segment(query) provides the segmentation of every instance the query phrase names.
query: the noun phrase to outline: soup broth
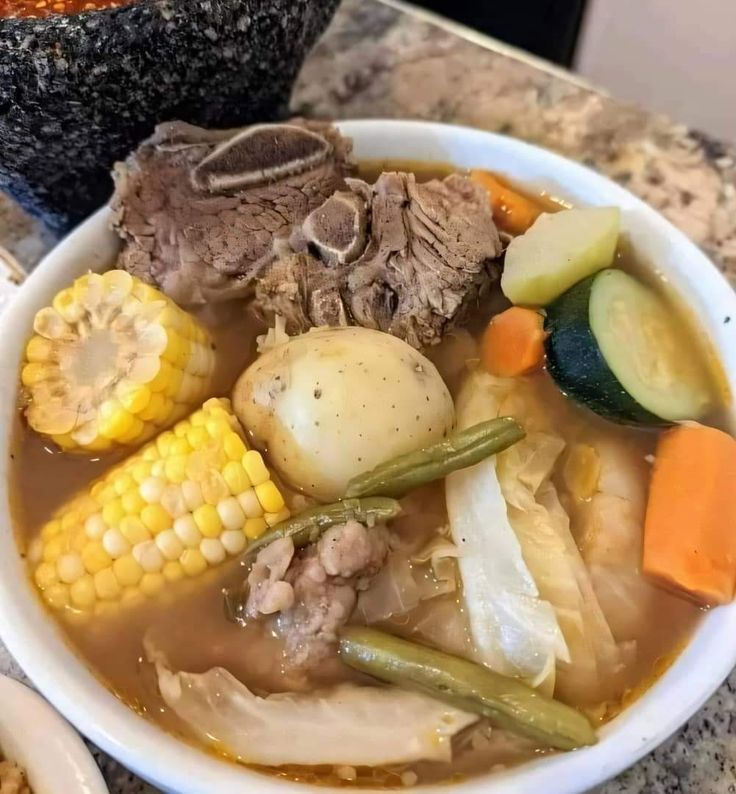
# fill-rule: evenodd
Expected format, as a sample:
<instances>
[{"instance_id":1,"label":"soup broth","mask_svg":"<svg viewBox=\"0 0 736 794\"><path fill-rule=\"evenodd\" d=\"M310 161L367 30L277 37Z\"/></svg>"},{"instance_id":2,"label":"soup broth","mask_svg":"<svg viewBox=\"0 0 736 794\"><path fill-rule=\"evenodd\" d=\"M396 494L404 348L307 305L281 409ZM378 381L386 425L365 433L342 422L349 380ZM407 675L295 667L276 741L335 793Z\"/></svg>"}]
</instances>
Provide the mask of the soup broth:
<instances>
[{"instance_id":1,"label":"soup broth","mask_svg":"<svg viewBox=\"0 0 736 794\"><path fill-rule=\"evenodd\" d=\"M345 681L364 682L366 678L332 657L307 674L285 665L283 641L264 623L252 622L242 627L228 620L223 607L223 589L239 586L247 572L243 562L237 559L213 570L168 601L149 600L145 607L124 610L106 619L59 623L74 650L117 696L140 714L190 742L189 733L160 697L153 666L144 659L144 641L154 642L175 669L200 673L221 665L257 693L304 691ZM555 695L586 712L596 725L605 722L650 685L686 643L702 612L696 604L653 586L634 591L643 599L621 604L619 625L611 625L617 641L624 649L622 674L607 692L577 701L559 690ZM544 370L524 378L531 398L543 405L549 424L565 440L566 449L555 465L552 480L569 515L572 532L579 547L601 564L606 550L594 548L597 539L589 537L589 498L577 498L570 486L570 456L576 448L606 445L636 464L621 475L635 478L645 489L658 433L609 423L562 396ZM487 726L483 721L455 737L453 763L425 762L385 768L360 768L349 774L330 768L285 767L263 771L297 780L322 783L395 786L452 779L518 763L547 751L539 744ZM19 544L25 550L54 510L108 468L116 458L61 454L25 426L17 426L10 474ZM429 643L440 640L458 654L475 655L460 589L421 603L407 615L379 624L392 633ZM229 394L238 375L256 357L256 337L266 330L262 322L242 304L232 304L230 313L211 325L219 364L212 395ZM418 550L434 538L446 536L448 520L442 481L425 486L403 500L404 513L392 526L408 550ZM465 362L478 357L478 346L489 315L505 304L496 296L474 312L464 330L447 335L442 343L428 352L455 397L466 370ZM368 180L387 167L410 169L421 179L445 176L453 170L451 166L374 162L363 164L362 173ZM630 250L620 247L617 265L631 272L643 272ZM419 575L435 581L429 563L412 563ZM546 197L549 211L560 206ZM641 543L639 526L633 542ZM641 577L637 569L628 575Z\"/></svg>"}]
</instances>

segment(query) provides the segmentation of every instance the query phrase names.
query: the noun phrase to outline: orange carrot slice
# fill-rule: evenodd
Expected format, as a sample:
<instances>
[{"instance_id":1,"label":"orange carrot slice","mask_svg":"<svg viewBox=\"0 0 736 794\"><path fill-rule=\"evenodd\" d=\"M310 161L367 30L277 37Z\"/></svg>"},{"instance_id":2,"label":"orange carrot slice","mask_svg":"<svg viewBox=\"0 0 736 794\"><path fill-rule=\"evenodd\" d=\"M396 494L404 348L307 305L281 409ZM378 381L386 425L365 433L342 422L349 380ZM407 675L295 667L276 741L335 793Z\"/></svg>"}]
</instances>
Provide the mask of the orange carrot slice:
<instances>
[{"instance_id":1,"label":"orange carrot slice","mask_svg":"<svg viewBox=\"0 0 736 794\"><path fill-rule=\"evenodd\" d=\"M540 367L544 359L544 342L546 335L543 329L543 318L537 311L520 307L512 307L492 318L484 334L481 346L481 357L483 365L488 372L499 377L511 377L525 374Z\"/></svg>"},{"instance_id":2,"label":"orange carrot slice","mask_svg":"<svg viewBox=\"0 0 736 794\"><path fill-rule=\"evenodd\" d=\"M680 589L705 604L722 604L732 600L736 583L736 440L718 429L691 424L666 431L659 440L651 483L645 523L643 569L645 573L672 587Z\"/></svg>"},{"instance_id":3,"label":"orange carrot slice","mask_svg":"<svg viewBox=\"0 0 736 794\"><path fill-rule=\"evenodd\" d=\"M545 210L541 203L511 188L490 172L474 168L471 172L471 178L486 188L489 194L491 207L494 220L500 229L514 235L523 234L534 222L539 215Z\"/></svg>"}]
</instances>

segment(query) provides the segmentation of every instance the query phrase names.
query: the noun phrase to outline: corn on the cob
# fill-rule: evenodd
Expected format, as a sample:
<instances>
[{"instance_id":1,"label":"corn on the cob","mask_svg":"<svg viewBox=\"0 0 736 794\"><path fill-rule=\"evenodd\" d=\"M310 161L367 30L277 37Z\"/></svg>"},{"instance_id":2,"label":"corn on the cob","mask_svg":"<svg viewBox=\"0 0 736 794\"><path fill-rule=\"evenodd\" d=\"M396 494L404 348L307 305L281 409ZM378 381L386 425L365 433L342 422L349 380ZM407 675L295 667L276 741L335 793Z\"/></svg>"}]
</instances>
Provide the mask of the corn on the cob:
<instances>
[{"instance_id":1,"label":"corn on the cob","mask_svg":"<svg viewBox=\"0 0 736 794\"><path fill-rule=\"evenodd\" d=\"M34 333L27 345L21 379L30 401L25 414L32 429L53 439L63 450L104 451L117 446L140 445L164 427L187 415L208 393L215 360L208 331L166 296L122 270L112 270L102 274L86 274L55 296L51 305L39 310L34 319Z\"/></svg>"},{"instance_id":2,"label":"corn on the cob","mask_svg":"<svg viewBox=\"0 0 736 794\"><path fill-rule=\"evenodd\" d=\"M139 602L142 596L152 596L178 580L197 576L243 551L247 543L289 515L282 496L258 451L248 449L228 399L210 399L198 410L115 467L55 513L51 521L44 525L28 551L34 578L48 604L56 609L102 613L113 605Z\"/></svg>"}]
</instances>

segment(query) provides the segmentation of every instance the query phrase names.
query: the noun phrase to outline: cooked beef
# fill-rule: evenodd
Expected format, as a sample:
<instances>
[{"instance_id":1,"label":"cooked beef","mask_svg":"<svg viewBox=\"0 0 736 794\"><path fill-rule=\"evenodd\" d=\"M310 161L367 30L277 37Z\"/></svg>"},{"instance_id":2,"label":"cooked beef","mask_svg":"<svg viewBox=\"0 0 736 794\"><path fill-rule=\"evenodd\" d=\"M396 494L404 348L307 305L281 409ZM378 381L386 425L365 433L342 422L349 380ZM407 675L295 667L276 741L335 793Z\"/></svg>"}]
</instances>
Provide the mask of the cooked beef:
<instances>
[{"instance_id":1,"label":"cooked beef","mask_svg":"<svg viewBox=\"0 0 736 794\"><path fill-rule=\"evenodd\" d=\"M412 174L391 172L382 174L373 186L355 178L346 180L351 191L336 193L308 216L299 232L291 235L291 249L270 264L259 278L255 294L260 310L268 320L279 314L285 319L288 332L293 333L324 324L356 324L392 333L419 348L437 343L462 314L499 276L498 258L502 247L491 213L485 191L465 176L454 174L442 180L418 183Z\"/></svg>"},{"instance_id":2,"label":"cooked beef","mask_svg":"<svg viewBox=\"0 0 736 794\"><path fill-rule=\"evenodd\" d=\"M124 242L118 265L146 281L161 288L179 304L187 306L242 297L252 289L253 278L272 257L274 239L288 234L338 189L344 188L344 177L352 172L351 143L329 123L297 120L288 123L259 125L238 130L207 130L180 122L163 123L124 163L118 163L114 172L116 188L112 201L113 225Z\"/></svg>"},{"instance_id":3,"label":"cooked beef","mask_svg":"<svg viewBox=\"0 0 736 794\"><path fill-rule=\"evenodd\" d=\"M358 591L367 589L373 576L378 572L388 553L388 532L382 527L368 528L352 520L327 530L317 543L295 553L292 541L288 538L275 541L259 553L248 577L249 592L244 614L251 619L270 616L276 614L275 629L283 637L287 662L293 667L308 667L314 665L334 651L338 631L349 619L356 605Z\"/></svg>"}]
</instances>

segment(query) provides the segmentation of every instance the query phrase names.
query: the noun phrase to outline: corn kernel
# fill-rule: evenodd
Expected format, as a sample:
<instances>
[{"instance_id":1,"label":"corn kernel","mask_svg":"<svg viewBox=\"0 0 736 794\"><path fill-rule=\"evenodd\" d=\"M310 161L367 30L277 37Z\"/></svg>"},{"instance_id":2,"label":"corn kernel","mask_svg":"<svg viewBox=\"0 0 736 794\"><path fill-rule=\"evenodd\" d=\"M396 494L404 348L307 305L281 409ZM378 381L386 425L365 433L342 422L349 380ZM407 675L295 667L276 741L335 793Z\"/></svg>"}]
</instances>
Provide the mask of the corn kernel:
<instances>
[{"instance_id":1,"label":"corn kernel","mask_svg":"<svg viewBox=\"0 0 736 794\"><path fill-rule=\"evenodd\" d=\"M118 400L114 399L110 399L103 402L98 411L97 421L98 433L104 438L110 440L116 440L130 431L133 424L134 416L124 409Z\"/></svg>"},{"instance_id":2,"label":"corn kernel","mask_svg":"<svg viewBox=\"0 0 736 794\"><path fill-rule=\"evenodd\" d=\"M218 440L223 438L231 432L231 428L228 422L221 418L208 418L205 425L206 430L212 439Z\"/></svg>"},{"instance_id":3,"label":"corn kernel","mask_svg":"<svg viewBox=\"0 0 736 794\"><path fill-rule=\"evenodd\" d=\"M225 529L230 530L242 529L246 519L245 513L236 498L230 497L219 502L216 508L219 516Z\"/></svg>"},{"instance_id":4,"label":"corn kernel","mask_svg":"<svg viewBox=\"0 0 736 794\"><path fill-rule=\"evenodd\" d=\"M200 484L205 502L211 505L216 505L224 499L231 495L226 482L218 470L209 470L204 476Z\"/></svg>"},{"instance_id":5,"label":"corn kernel","mask_svg":"<svg viewBox=\"0 0 736 794\"><path fill-rule=\"evenodd\" d=\"M92 576L88 574L73 583L70 588L70 595L73 605L84 609L89 608L95 603L96 595L94 580Z\"/></svg>"},{"instance_id":6,"label":"corn kernel","mask_svg":"<svg viewBox=\"0 0 736 794\"><path fill-rule=\"evenodd\" d=\"M165 389L172 378L175 371L171 363L164 359L160 360L160 367L158 373L148 385L152 392L161 392Z\"/></svg>"},{"instance_id":7,"label":"corn kernel","mask_svg":"<svg viewBox=\"0 0 736 794\"><path fill-rule=\"evenodd\" d=\"M194 510L192 515L197 526L203 536L211 538L218 537L223 528L221 520L215 507L210 504L204 504Z\"/></svg>"},{"instance_id":8,"label":"corn kernel","mask_svg":"<svg viewBox=\"0 0 736 794\"><path fill-rule=\"evenodd\" d=\"M267 527L266 521L262 518L247 518L243 531L249 539L255 539L261 536Z\"/></svg>"},{"instance_id":9,"label":"corn kernel","mask_svg":"<svg viewBox=\"0 0 736 794\"><path fill-rule=\"evenodd\" d=\"M255 450L249 450L243 455L242 462L243 466L253 486L259 485L270 479L270 474L259 452Z\"/></svg>"},{"instance_id":10,"label":"corn kernel","mask_svg":"<svg viewBox=\"0 0 736 794\"><path fill-rule=\"evenodd\" d=\"M144 541L150 539L151 534L140 518L133 516L127 516L119 523L119 528L120 532L124 538L131 546Z\"/></svg>"},{"instance_id":11,"label":"corn kernel","mask_svg":"<svg viewBox=\"0 0 736 794\"><path fill-rule=\"evenodd\" d=\"M155 542L151 540L137 545L133 548L132 553L134 558L145 572L158 572L163 568L164 562L164 558Z\"/></svg>"},{"instance_id":12,"label":"corn kernel","mask_svg":"<svg viewBox=\"0 0 736 794\"><path fill-rule=\"evenodd\" d=\"M55 350L53 342L35 334L29 341L26 348L26 357L29 362L42 362L50 360L55 357Z\"/></svg>"},{"instance_id":13,"label":"corn kernel","mask_svg":"<svg viewBox=\"0 0 736 794\"><path fill-rule=\"evenodd\" d=\"M137 415L142 413L148 406L150 402L152 394L149 388L146 385L140 384L134 388L126 390L124 393L118 395L120 402L124 409L133 414Z\"/></svg>"},{"instance_id":14,"label":"corn kernel","mask_svg":"<svg viewBox=\"0 0 736 794\"><path fill-rule=\"evenodd\" d=\"M281 511L274 513L265 513L263 517L266 521L268 526L272 527L285 520L290 517L290 511L285 506Z\"/></svg>"},{"instance_id":15,"label":"corn kernel","mask_svg":"<svg viewBox=\"0 0 736 794\"><path fill-rule=\"evenodd\" d=\"M112 569L119 583L124 587L137 585L143 574L143 570L136 560L133 558L132 554L127 554L113 562Z\"/></svg>"},{"instance_id":16,"label":"corn kernel","mask_svg":"<svg viewBox=\"0 0 736 794\"><path fill-rule=\"evenodd\" d=\"M75 511L69 511L63 515L60 522L60 526L62 531L68 531L72 529L80 523L78 513Z\"/></svg>"},{"instance_id":17,"label":"corn kernel","mask_svg":"<svg viewBox=\"0 0 736 794\"><path fill-rule=\"evenodd\" d=\"M70 552L59 557L56 564L59 579L65 583L70 584L80 579L85 574L84 566L81 558L78 553Z\"/></svg>"},{"instance_id":18,"label":"corn kernel","mask_svg":"<svg viewBox=\"0 0 736 794\"><path fill-rule=\"evenodd\" d=\"M203 504L204 502L200 485L196 482L188 480L181 484L181 491L186 506L188 510L192 511Z\"/></svg>"},{"instance_id":19,"label":"corn kernel","mask_svg":"<svg viewBox=\"0 0 736 794\"><path fill-rule=\"evenodd\" d=\"M184 571L182 565L177 561L169 561L165 563L162 573L165 579L170 582L175 582L181 580L184 576Z\"/></svg>"},{"instance_id":20,"label":"corn kernel","mask_svg":"<svg viewBox=\"0 0 736 794\"><path fill-rule=\"evenodd\" d=\"M182 555L180 562L185 574L190 577L194 577L199 575L205 571L207 567L207 562L199 549L186 549Z\"/></svg>"},{"instance_id":21,"label":"corn kernel","mask_svg":"<svg viewBox=\"0 0 736 794\"><path fill-rule=\"evenodd\" d=\"M198 410L189 416L189 421L193 428L203 428L206 423L207 418L205 412L202 410ZM194 444L190 441L195 449L199 446ZM207 438L209 435L207 433Z\"/></svg>"},{"instance_id":22,"label":"corn kernel","mask_svg":"<svg viewBox=\"0 0 736 794\"><path fill-rule=\"evenodd\" d=\"M77 501L77 507L80 523L85 521L92 514L97 512L99 508L95 500L91 498L88 494L82 494Z\"/></svg>"},{"instance_id":23,"label":"corn kernel","mask_svg":"<svg viewBox=\"0 0 736 794\"><path fill-rule=\"evenodd\" d=\"M226 531L222 534L220 539L223 546L227 553L234 556L242 552L246 545L247 541L243 531L238 529L239 530L230 530Z\"/></svg>"},{"instance_id":24,"label":"corn kernel","mask_svg":"<svg viewBox=\"0 0 736 794\"><path fill-rule=\"evenodd\" d=\"M107 528L107 525L99 512L88 517L85 522L84 526L87 537L92 540L101 538L104 534Z\"/></svg>"},{"instance_id":25,"label":"corn kernel","mask_svg":"<svg viewBox=\"0 0 736 794\"><path fill-rule=\"evenodd\" d=\"M172 456L179 455L187 455L193 451L193 450L188 441L185 437L177 437L170 446L168 455Z\"/></svg>"},{"instance_id":26,"label":"corn kernel","mask_svg":"<svg viewBox=\"0 0 736 794\"><path fill-rule=\"evenodd\" d=\"M56 561L65 549L65 538L57 535L46 543L43 550L43 560L46 562L52 563Z\"/></svg>"},{"instance_id":27,"label":"corn kernel","mask_svg":"<svg viewBox=\"0 0 736 794\"><path fill-rule=\"evenodd\" d=\"M50 606L55 609L62 609L68 606L70 600L69 587L63 584L54 584L43 591L43 597Z\"/></svg>"},{"instance_id":28,"label":"corn kernel","mask_svg":"<svg viewBox=\"0 0 736 794\"><path fill-rule=\"evenodd\" d=\"M138 515L146 505L146 501L142 497L137 489L127 492L121 496L121 504L126 514L131 515Z\"/></svg>"},{"instance_id":29,"label":"corn kernel","mask_svg":"<svg viewBox=\"0 0 736 794\"><path fill-rule=\"evenodd\" d=\"M223 447L226 454L231 461L241 461L247 450L246 446L240 436L234 432L230 432L225 437L223 443Z\"/></svg>"},{"instance_id":30,"label":"corn kernel","mask_svg":"<svg viewBox=\"0 0 736 794\"><path fill-rule=\"evenodd\" d=\"M151 461L145 460L138 460L132 468L131 466L130 473L137 484L140 485L147 480L151 473Z\"/></svg>"},{"instance_id":31,"label":"corn kernel","mask_svg":"<svg viewBox=\"0 0 736 794\"><path fill-rule=\"evenodd\" d=\"M90 541L81 552L81 556L84 566L88 573L94 574L109 566L113 561L106 551L102 544L98 541Z\"/></svg>"},{"instance_id":32,"label":"corn kernel","mask_svg":"<svg viewBox=\"0 0 736 794\"><path fill-rule=\"evenodd\" d=\"M68 546L70 551L80 554L85 548L89 542L83 527L77 530L73 530L68 533Z\"/></svg>"},{"instance_id":33,"label":"corn kernel","mask_svg":"<svg viewBox=\"0 0 736 794\"><path fill-rule=\"evenodd\" d=\"M112 484L116 494L120 496L133 489L137 486L136 485L131 475L126 472L115 477Z\"/></svg>"},{"instance_id":34,"label":"corn kernel","mask_svg":"<svg viewBox=\"0 0 736 794\"><path fill-rule=\"evenodd\" d=\"M138 415L141 420L148 422L153 422L158 421L163 414L166 403L166 398L164 394L160 392L151 392L147 406ZM150 391L150 383L149 388Z\"/></svg>"},{"instance_id":35,"label":"corn kernel","mask_svg":"<svg viewBox=\"0 0 736 794\"><path fill-rule=\"evenodd\" d=\"M123 591L120 600L121 605L131 608L137 607L145 603L145 596L137 586L127 586Z\"/></svg>"},{"instance_id":36,"label":"corn kernel","mask_svg":"<svg viewBox=\"0 0 736 794\"><path fill-rule=\"evenodd\" d=\"M40 535L43 540L48 540L57 535L61 530L61 522L57 520L53 520L48 522L42 527Z\"/></svg>"},{"instance_id":37,"label":"corn kernel","mask_svg":"<svg viewBox=\"0 0 736 794\"><path fill-rule=\"evenodd\" d=\"M106 482L102 490L100 491L98 499L99 503L104 506L105 503L112 502L116 498L116 494L113 486L108 482Z\"/></svg>"},{"instance_id":38,"label":"corn kernel","mask_svg":"<svg viewBox=\"0 0 736 794\"><path fill-rule=\"evenodd\" d=\"M189 422L185 420L176 423L172 430L177 439L185 438L189 430Z\"/></svg>"},{"instance_id":39,"label":"corn kernel","mask_svg":"<svg viewBox=\"0 0 736 794\"><path fill-rule=\"evenodd\" d=\"M231 493L236 496L246 490L250 487L250 482L240 460L237 461L231 460L224 467L222 473L224 479Z\"/></svg>"},{"instance_id":40,"label":"corn kernel","mask_svg":"<svg viewBox=\"0 0 736 794\"><path fill-rule=\"evenodd\" d=\"M130 543L118 529L109 529L104 534L102 538L102 545L107 554L113 559L117 559L123 556L129 552L131 547Z\"/></svg>"},{"instance_id":41,"label":"corn kernel","mask_svg":"<svg viewBox=\"0 0 736 794\"><path fill-rule=\"evenodd\" d=\"M162 573L156 572L146 572L143 576L139 585L141 592L145 595L150 597L155 595L162 590L166 582L166 581Z\"/></svg>"},{"instance_id":42,"label":"corn kernel","mask_svg":"<svg viewBox=\"0 0 736 794\"><path fill-rule=\"evenodd\" d=\"M183 454L179 454L167 458L165 465L165 476L168 481L173 483L180 484L184 482L187 478L187 456Z\"/></svg>"},{"instance_id":43,"label":"corn kernel","mask_svg":"<svg viewBox=\"0 0 736 794\"><path fill-rule=\"evenodd\" d=\"M121 592L120 584L114 573L112 568L107 568L95 573L94 578L95 590L99 598L105 600L112 600L118 598Z\"/></svg>"},{"instance_id":44,"label":"corn kernel","mask_svg":"<svg viewBox=\"0 0 736 794\"><path fill-rule=\"evenodd\" d=\"M171 484L166 486L161 497L161 505L172 518L176 518L188 512L186 503L182 491L181 486Z\"/></svg>"},{"instance_id":45,"label":"corn kernel","mask_svg":"<svg viewBox=\"0 0 736 794\"><path fill-rule=\"evenodd\" d=\"M176 398L178 396L182 386L184 374L180 369L173 368L170 373L168 380L165 386L163 387L162 392L170 401L177 402Z\"/></svg>"},{"instance_id":46,"label":"corn kernel","mask_svg":"<svg viewBox=\"0 0 736 794\"><path fill-rule=\"evenodd\" d=\"M173 528L175 533L184 546L189 547L198 547L201 540L202 535L192 515L187 514L178 518L174 521Z\"/></svg>"},{"instance_id":47,"label":"corn kernel","mask_svg":"<svg viewBox=\"0 0 736 794\"><path fill-rule=\"evenodd\" d=\"M29 363L24 366L21 372L21 381L25 387L31 387L45 381L51 375L53 371L48 363Z\"/></svg>"},{"instance_id":48,"label":"corn kernel","mask_svg":"<svg viewBox=\"0 0 736 794\"><path fill-rule=\"evenodd\" d=\"M263 514L263 509L259 501L254 488L250 488L237 496L237 498L247 518L260 518Z\"/></svg>"},{"instance_id":49,"label":"corn kernel","mask_svg":"<svg viewBox=\"0 0 736 794\"><path fill-rule=\"evenodd\" d=\"M200 552L207 562L211 565L218 565L226 559L226 552L220 540L215 538L204 538L200 544Z\"/></svg>"},{"instance_id":50,"label":"corn kernel","mask_svg":"<svg viewBox=\"0 0 736 794\"><path fill-rule=\"evenodd\" d=\"M166 560L172 561L178 560L184 550L184 546L182 542L179 538L174 529L168 529L158 535L155 540L157 546Z\"/></svg>"},{"instance_id":51,"label":"corn kernel","mask_svg":"<svg viewBox=\"0 0 736 794\"><path fill-rule=\"evenodd\" d=\"M166 431L158 436L155 443L158 450L161 456L164 457L168 456L171 444L173 443L176 437L174 435L171 431Z\"/></svg>"},{"instance_id":52,"label":"corn kernel","mask_svg":"<svg viewBox=\"0 0 736 794\"><path fill-rule=\"evenodd\" d=\"M102 517L108 526L115 526L119 524L121 520L125 515L125 511L119 498L116 498L105 504L102 509Z\"/></svg>"},{"instance_id":53,"label":"corn kernel","mask_svg":"<svg viewBox=\"0 0 736 794\"><path fill-rule=\"evenodd\" d=\"M49 563L42 563L35 569L34 578L37 584L41 589L45 589L58 582L58 577L56 567Z\"/></svg>"},{"instance_id":54,"label":"corn kernel","mask_svg":"<svg viewBox=\"0 0 736 794\"><path fill-rule=\"evenodd\" d=\"M284 501L282 496L274 482L270 479L254 487L256 494L261 505L265 512L277 513L284 507Z\"/></svg>"},{"instance_id":55,"label":"corn kernel","mask_svg":"<svg viewBox=\"0 0 736 794\"><path fill-rule=\"evenodd\" d=\"M171 517L161 505L146 505L141 512L141 521L154 535L167 529L171 526Z\"/></svg>"},{"instance_id":56,"label":"corn kernel","mask_svg":"<svg viewBox=\"0 0 736 794\"><path fill-rule=\"evenodd\" d=\"M159 455L158 450L154 442L144 448L141 454L144 461L151 463L159 459Z\"/></svg>"},{"instance_id":57,"label":"corn kernel","mask_svg":"<svg viewBox=\"0 0 736 794\"><path fill-rule=\"evenodd\" d=\"M209 440L209 435L204 427L191 426L187 431L186 438L190 446L194 450L201 449Z\"/></svg>"}]
</instances>

